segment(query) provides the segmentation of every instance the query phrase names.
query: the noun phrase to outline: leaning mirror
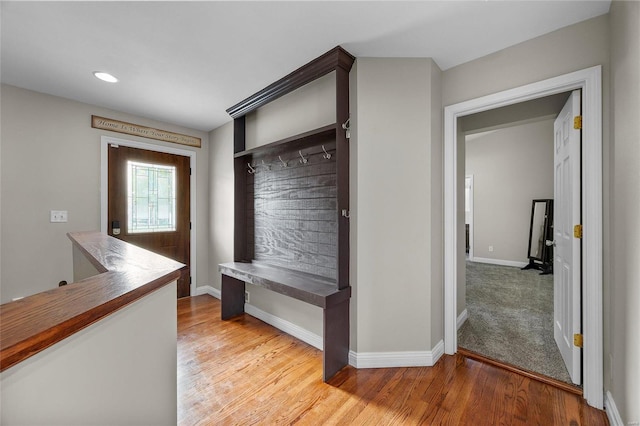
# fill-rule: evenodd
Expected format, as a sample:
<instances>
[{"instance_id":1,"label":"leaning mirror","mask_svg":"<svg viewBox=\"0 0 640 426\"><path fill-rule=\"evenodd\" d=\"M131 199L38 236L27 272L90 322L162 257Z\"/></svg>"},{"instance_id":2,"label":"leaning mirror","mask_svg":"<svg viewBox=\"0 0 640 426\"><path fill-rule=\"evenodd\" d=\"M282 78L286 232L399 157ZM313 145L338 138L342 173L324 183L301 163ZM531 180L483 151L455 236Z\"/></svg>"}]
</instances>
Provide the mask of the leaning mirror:
<instances>
[{"instance_id":1,"label":"leaning mirror","mask_svg":"<svg viewBox=\"0 0 640 426\"><path fill-rule=\"evenodd\" d=\"M553 244L546 244L547 240L553 239L553 199L540 199L533 200L531 212L530 230L529 237L528 254L529 264L522 269L536 269L541 270L543 274L548 274L553 272Z\"/></svg>"}]
</instances>

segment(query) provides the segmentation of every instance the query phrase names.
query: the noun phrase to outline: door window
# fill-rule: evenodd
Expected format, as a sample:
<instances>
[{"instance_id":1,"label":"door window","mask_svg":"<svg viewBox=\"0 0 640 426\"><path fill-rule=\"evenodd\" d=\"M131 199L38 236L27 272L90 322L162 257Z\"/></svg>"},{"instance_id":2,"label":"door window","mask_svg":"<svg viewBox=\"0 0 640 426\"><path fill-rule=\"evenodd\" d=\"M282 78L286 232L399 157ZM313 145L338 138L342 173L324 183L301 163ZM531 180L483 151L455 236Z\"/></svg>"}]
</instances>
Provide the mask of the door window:
<instances>
[{"instance_id":1,"label":"door window","mask_svg":"<svg viewBox=\"0 0 640 426\"><path fill-rule=\"evenodd\" d=\"M133 161L127 161L127 183L128 233L165 232L176 231L176 167L144 163Z\"/></svg>"}]
</instances>

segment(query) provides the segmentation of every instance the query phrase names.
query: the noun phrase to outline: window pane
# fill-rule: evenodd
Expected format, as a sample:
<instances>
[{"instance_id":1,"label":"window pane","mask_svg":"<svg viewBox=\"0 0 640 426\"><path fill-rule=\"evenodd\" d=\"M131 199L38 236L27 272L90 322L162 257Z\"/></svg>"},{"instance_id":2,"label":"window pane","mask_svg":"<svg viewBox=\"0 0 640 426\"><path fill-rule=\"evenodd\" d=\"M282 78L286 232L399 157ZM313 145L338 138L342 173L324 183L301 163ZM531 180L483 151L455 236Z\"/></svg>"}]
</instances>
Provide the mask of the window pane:
<instances>
[{"instance_id":1,"label":"window pane","mask_svg":"<svg viewBox=\"0 0 640 426\"><path fill-rule=\"evenodd\" d=\"M159 165L128 161L128 233L135 233L176 231L176 167Z\"/></svg>"}]
</instances>

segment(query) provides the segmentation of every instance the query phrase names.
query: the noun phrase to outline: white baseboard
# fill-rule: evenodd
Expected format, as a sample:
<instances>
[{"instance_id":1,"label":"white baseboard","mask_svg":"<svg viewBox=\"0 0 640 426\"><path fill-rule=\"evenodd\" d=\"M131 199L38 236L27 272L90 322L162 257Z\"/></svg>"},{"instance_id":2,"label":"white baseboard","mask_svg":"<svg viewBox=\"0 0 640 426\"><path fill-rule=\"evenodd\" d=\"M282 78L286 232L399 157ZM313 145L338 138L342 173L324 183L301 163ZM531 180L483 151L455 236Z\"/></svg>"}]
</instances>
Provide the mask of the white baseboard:
<instances>
[{"instance_id":1,"label":"white baseboard","mask_svg":"<svg viewBox=\"0 0 640 426\"><path fill-rule=\"evenodd\" d=\"M272 326L279 329L284 332L303 341L304 342L321 350L323 349L323 338L297 325L261 310L252 305L245 303L245 312L250 315L255 317Z\"/></svg>"},{"instance_id":2,"label":"white baseboard","mask_svg":"<svg viewBox=\"0 0 640 426\"><path fill-rule=\"evenodd\" d=\"M444 353L444 343L442 340L430 351L383 352L357 353L350 350L349 357L349 364L356 368L382 368L405 367L412 367L433 366Z\"/></svg>"},{"instance_id":3,"label":"white baseboard","mask_svg":"<svg viewBox=\"0 0 640 426\"><path fill-rule=\"evenodd\" d=\"M482 258L478 257L469 258L469 261L473 262L491 264L503 266L507 266L523 268L524 266L528 265L528 262L514 261L498 259Z\"/></svg>"},{"instance_id":4,"label":"white baseboard","mask_svg":"<svg viewBox=\"0 0 640 426\"><path fill-rule=\"evenodd\" d=\"M385 352L363 353L349 352L349 364L356 368L383 368L433 366L444 353L444 343L442 340L430 351ZM323 350L323 338L299 326L260 309L250 304L245 304L245 312L282 331L320 350ZM221 294L219 290L211 286L196 287L196 295L208 294L219 299ZM466 309L461 316L466 314Z\"/></svg>"},{"instance_id":5,"label":"white baseboard","mask_svg":"<svg viewBox=\"0 0 640 426\"><path fill-rule=\"evenodd\" d=\"M315 334L292 323L264 311L252 305L245 303L244 308L246 313L257 318L270 325L281 330L288 334L301 340L310 345L322 350L323 345L323 341L322 337ZM208 294L218 299L221 299L221 291L211 286L200 286L196 288L196 295Z\"/></svg>"},{"instance_id":6,"label":"white baseboard","mask_svg":"<svg viewBox=\"0 0 640 426\"><path fill-rule=\"evenodd\" d=\"M622 420L619 412L613 399L613 397L609 391L606 391L604 404L606 413L611 426L625 426Z\"/></svg>"},{"instance_id":7,"label":"white baseboard","mask_svg":"<svg viewBox=\"0 0 640 426\"><path fill-rule=\"evenodd\" d=\"M457 329L461 329L460 328L468 318L468 313L467 309L464 309L462 313L457 317Z\"/></svg>"},{"instance_id":8,"label":"white baseboard","mask_svg":"<svg viewBox=\"0 0 640 426\"><path fill-rule=\"evenodd\" d=\"M200 286L196 287L195 295L197 296L200 295L204 294L208 294L215 298L220 299L221 298L221 294L220 290L208 285L206 286Z\"/></svg>"}]
</instances>

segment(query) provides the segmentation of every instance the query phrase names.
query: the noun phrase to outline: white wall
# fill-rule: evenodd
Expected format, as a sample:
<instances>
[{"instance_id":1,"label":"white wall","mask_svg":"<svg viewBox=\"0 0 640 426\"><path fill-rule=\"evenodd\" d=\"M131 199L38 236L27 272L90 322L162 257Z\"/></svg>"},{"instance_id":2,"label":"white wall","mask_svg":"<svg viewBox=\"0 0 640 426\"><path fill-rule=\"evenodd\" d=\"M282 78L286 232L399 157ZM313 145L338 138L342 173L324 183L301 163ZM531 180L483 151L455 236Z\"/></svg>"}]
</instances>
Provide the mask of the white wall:
<instances>
[{"instance_id":1,"label":"white wall","mask_svg":"<svg viewBox=\"0 0 640 426\"><path fill-rule=\"evenodd\" d=\"M640 24L640 3L615 1L611 4L611 85L612 91L611 128L612 154L610 158L612 174L610 184L611 209L610 222L605 222L605 234L610 234L610 246L605 248L605 257L609 254L611 261L610 275L605 277L605 289L609 293L605 300L605 386L611 393L624 424L640 424L640 333L638 329L640 322L640 237L638 222L640 208Z\"/></svg>"},{"instance_id":2,"label":"white wall","mask_svg":"<svg viewBox=\"0 0 640 426\"><path fill-rule=\"evenodd\" d=\"M1 390L1 423L6 426L13 425L83 426L96 425L175 425L177 417L177 336L176 281L169 284L3 372L0 376Z\"/></svg>"},{"instance_id":3,"label":"white wall","mask_svg":"<svg viewBox=\"0 0 640 426\"><path fill-rule=\"evenodd\" d=\"M198 285L209 284L208 263L208 134L202 132L150 120L78 102L2 84L1 93L2 114L1 119L2 140L1 177L2 219L1 260L2 304L17 296L26 296L56 287L61 280L73 281L71 244L65 234L70 231L100 230L100 139L102 135L193 150L197 152L197 195L196 226L197 264L196 279ZM92 114L152 127L191 135L202 138L202 149L155 141L91 128L90 119ZM49 210L68 210L69 223L49 223Z\"/></svg>"},{"instance_id":4,"label":"white wall","mask_svg":"<svg viewBox=\"0 0 640 426\"><path fill-rule=\"evenodd\" d=\"M474 227L473 250L474 258L489 259L509 265L514 262L524 264L529 263L527 259L532 199L553 199L554 192L553 139L553 119L508 127L467 137L465 174L474 176ZM493 252L489 252L489 246L493 246Z\"/></svg>"}]
</instances>

